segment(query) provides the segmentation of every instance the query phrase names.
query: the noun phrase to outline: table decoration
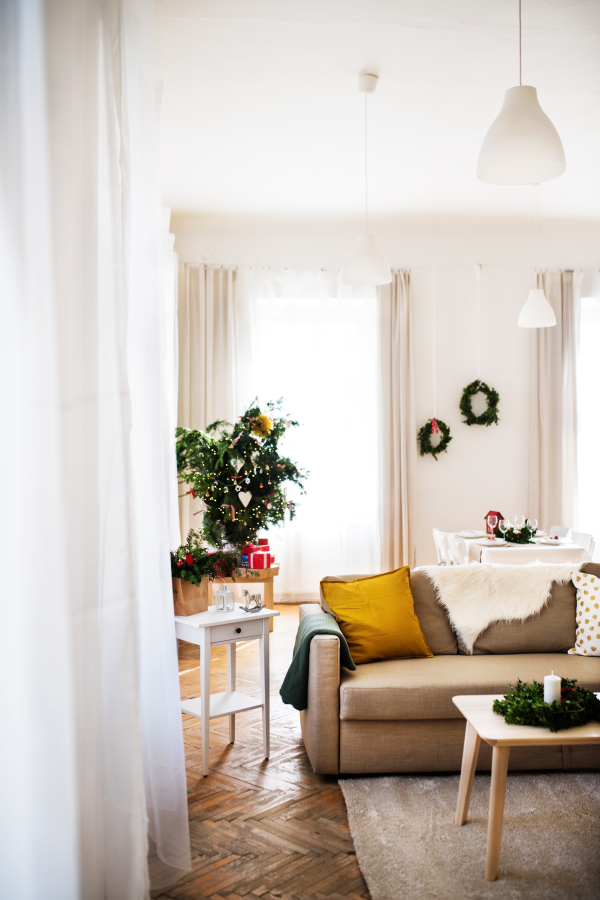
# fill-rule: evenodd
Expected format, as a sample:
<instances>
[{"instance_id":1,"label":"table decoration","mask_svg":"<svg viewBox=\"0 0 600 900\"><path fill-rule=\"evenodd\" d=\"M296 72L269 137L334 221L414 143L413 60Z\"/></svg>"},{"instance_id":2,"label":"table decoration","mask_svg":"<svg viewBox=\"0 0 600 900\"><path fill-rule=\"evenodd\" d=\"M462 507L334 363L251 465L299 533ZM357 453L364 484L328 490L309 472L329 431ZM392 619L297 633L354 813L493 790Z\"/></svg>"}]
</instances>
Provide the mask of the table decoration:
<instances>
[{"instance_id":1,"label":"table decoration","mask_svg":"<svg viewBox=\"0 0 600 900\"><path fill-rule=\"evenodd\" d=\"M221 588L215 593L215 604L214 609L215 613L222 612L233 612L235 596L233 591L229 590L224 583Z\"/></svg>"},{"instance_id":2,"label":"table decoration","mask_svg":"<svg viewBox=\"0 0 600 900\"><path fill-rule=\"evenodd\" d=\"M488 426L499 423L498 407L499 399L499 394L495 389L490 387L483 381L476 379L464 388L459 405L460 410L463 416L464 423L468 425L483 425ZM487 407L485 411L477 417L472 410L472 397L478 393L485 394L487 401Z\"/></svg>"},{"instance_id":3,"label":"table decoration","mask_svg":"<svg viewBox=\"0 0 600 900\"><path fill-rule=\"evenodd\" d=\"M537 529L529 527L526 526L521 530L512 527L506 530L505 534L505 538L509 543L518 544L533 544L536 542L532 538L537 533Z\"/></svg>"},{"instance_id":4,"label":"table decoration","mask_svg":"<svg viewBox=\"0 0 600 900\"><path fill-rule=\"evenodd\" d=\"M209 582L219 578L230 577L235 581L235 575L240 575L235 553L221 550L212 551L203 546L201 534L190 528L185 543L170 555L175 615L188 616L207 611L209 604Z\"/></svg>"},{"instance_id":5,"label":"table decoration","mask_svg":"<svg viewBox=\"0 0 600 900\"><path fill-rule=\"evenodd\" d=\"M519 678L515 686L509 686L509 693L501 700L495 700L492 707L494 713L503 716L507 724L525 725L546 728L553 732L584 725L593 720L600 721L600 701L594 692L579 687L576 679L565 679L561 679L560 702L556 701L550 703L544 702L544 685L535 681L530 685L522 682Z\"/></svg>"}]
</instances>

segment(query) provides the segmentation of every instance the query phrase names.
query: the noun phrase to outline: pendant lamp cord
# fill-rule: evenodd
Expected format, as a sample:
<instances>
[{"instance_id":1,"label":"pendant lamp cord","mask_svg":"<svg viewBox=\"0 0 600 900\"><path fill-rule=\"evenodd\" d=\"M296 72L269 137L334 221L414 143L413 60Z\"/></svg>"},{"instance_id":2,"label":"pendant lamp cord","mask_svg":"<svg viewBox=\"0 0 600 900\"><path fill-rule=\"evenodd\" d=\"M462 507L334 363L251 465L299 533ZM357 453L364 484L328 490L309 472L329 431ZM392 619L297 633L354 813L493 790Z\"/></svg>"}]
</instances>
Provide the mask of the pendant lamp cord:
<instances>
[{"instance_id":1,"label":"pendant lamp cord","mask_svg":"<svg viewBox=\"0 0 600 900\"><path fill-rule=\"evenodd\" d=\"M368 160L367 131L367 100L368 94L365 92L365 165L365 230L368 234L368 168L367 164Z\"/></svg>"},{"instance_id":2,"label":"pendant lamp cord","mask_svg":"<svg viewBox=\"0 0 600 900\"><path fill-rule=\"evenodd\" d=\"M534 285L536 289L538 286L537 282L538 280L537 276L538 270L538 192L537 194L538 184L533 184L534 198Z\"/></svg>"},{"instance_id":3,"label":"pendant lamp cord","mask_svg":"<svg viewBox=\"0 0 600 900\"><path fill-rule=\"evenodd\" d=\"M521 17L521 0L519 0L519 86L522 86L522 38L521 34L522 30Z\"/></svg>"},{"instance_id":4,"label":"pendant lamp cord","mask_svg":"<svg viewBox=\"0 0 600 900\"><path fill-rule=\"evenodd\" d=\"M432 296L432 383L433 405L433 418L437 419L437 403L436 380L436 267L433 267L433 273Z\"/></svg>"},{"instance_id":5,"label":"pendant lamp cord","mask_svg":"<svg viewBox=\"0 0 600 900\"><path fill-rule=\"evenodd\" d=\"M481 375L481 298L481 265L477 264L475 268L476 272L477 298L476 321L476 370L478 383L480 381Z\"/></svg>"}]
</instances>

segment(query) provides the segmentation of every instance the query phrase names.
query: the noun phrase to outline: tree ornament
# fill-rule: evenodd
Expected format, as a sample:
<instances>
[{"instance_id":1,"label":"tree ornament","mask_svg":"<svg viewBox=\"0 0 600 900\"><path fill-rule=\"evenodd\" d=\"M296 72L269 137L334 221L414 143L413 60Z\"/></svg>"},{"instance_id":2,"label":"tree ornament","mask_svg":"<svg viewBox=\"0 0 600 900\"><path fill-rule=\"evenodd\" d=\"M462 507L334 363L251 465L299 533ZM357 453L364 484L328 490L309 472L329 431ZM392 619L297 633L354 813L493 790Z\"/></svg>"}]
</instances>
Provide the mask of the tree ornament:
<instances>
[{"instance_id":1,"label":"tree ornament","mask_svg":"<svg viewBox=\"0 0 600 900\"><path fill-rule=\"evenodd\" d=\"M479 380L475 380L465 387L462 394L459 407L464 419L465 424L470 425L483 425L488 426L499 423L498 407L499 399L499 394L495 389L491 388L485 383ZM477 416L473 413L471 402L473 396L478 393L482 393L486 396L488 407L481 415Z\"/></svg>"},{"instance_id":2,"label":"tree ornament","mask_svg":"<svg viewBox=\"0 0 600 900\"><path fill-rule=\"evenodd\" d=\"M448 445L452 439L449 427L442 421L434 417L425 423L418 432L417 439L420 444L420 456L431 454L437 461L437 456L442 452L447 451ZM431 436L434 434L441 434L441 440L435 447L431 442Z\"/></svg>"}]
</instances>

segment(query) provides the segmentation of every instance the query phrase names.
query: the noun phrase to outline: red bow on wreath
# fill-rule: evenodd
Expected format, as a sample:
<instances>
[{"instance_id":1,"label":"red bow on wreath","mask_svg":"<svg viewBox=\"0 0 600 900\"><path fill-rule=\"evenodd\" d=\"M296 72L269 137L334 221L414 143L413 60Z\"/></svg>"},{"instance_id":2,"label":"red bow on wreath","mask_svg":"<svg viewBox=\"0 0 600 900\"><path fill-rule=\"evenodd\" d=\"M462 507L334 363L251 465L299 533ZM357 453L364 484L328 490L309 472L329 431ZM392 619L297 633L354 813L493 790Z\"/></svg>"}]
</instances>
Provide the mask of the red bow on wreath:
<instances>
[{"instance_id":1,"label":"red bow on wreath","mask_svg":"<svg viewBox=\"0 0 600 900\"><path fill-rule=\"evenodd\" d=\"M439 434L439 428L435 417L433 417L431 423L431 434Z\"/></svg>"}]
</instances>

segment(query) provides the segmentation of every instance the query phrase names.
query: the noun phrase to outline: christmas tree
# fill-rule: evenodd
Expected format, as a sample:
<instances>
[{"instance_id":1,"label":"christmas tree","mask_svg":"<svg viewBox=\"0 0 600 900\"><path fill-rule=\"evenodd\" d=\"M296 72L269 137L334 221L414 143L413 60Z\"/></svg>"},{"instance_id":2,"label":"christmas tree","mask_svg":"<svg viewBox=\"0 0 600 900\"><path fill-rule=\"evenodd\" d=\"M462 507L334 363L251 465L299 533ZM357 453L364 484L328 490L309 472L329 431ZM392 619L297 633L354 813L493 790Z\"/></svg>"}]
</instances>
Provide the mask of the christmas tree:
<instances>
[{"instance_id":1,"label":"christmas tree","mask_svg":"<svg viewBox=\"0 0 600 900\"><path fill-rule=\"evenodd\" d=\"M287 512L292 520L296 511L296 503L286 498L285 483L290 481L303 489L307 472L299 469L294 461L279 454L278 445L288 428L299 424L282 413L282 399L267 404L267 413L262 412L257 402L250 406L235 425L222 421L213 422L204 431L176 428L177 469L180 480L190 485L188 492L202 501L204 508L202 536L209 545L220 548L226 543L239 550L249 541L255 541L259 531L283 521Z\"/></svg>"}]
</instances>

